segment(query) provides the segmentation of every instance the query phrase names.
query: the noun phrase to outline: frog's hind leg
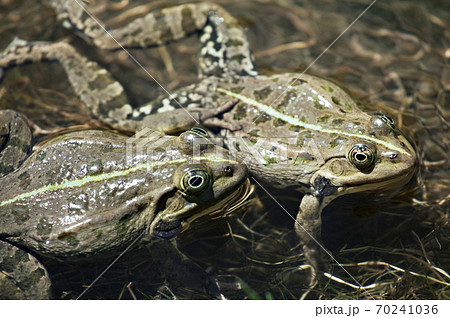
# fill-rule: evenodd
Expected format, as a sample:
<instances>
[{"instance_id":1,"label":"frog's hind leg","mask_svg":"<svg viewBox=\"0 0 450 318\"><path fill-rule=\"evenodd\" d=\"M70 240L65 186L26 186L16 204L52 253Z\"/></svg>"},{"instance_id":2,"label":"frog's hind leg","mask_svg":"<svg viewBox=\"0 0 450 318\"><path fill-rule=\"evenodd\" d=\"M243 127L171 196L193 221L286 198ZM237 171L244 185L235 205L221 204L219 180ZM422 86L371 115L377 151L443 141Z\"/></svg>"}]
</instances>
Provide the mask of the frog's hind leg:
<instances>
[{"instance_id":1,"label":"frog's hind leg","mask_svg":"<svg viewBox=\"0 0 450 318\"><path fill-rule=\"evenodd\" d=\"M219 76L256 76L257 74L253 56L246 36L236 20L226 11L222 7L208 3L203 4L202 12L208 16L207 21L200 33L200 37L201 47L198 53L198 67L200 77Z\"/></svg>"},{"instance_id":2,"label":"frog's hind leg","mask_svg":"<svg viewBox=\"0 0 450 318\"><path fill-rule=\"evenodd\" d=\"M39 261L31 255L20 249L6 242L0 241L0 299L49 299L51 296L51 283L47 271Z\"/></svg>"},{"instance_id":3,"label":"frog's hind leg","mask_svg":"<svg viewBox=\"0 0 450 318\"><path fill-rule=\"evenodd\" d=\"M121 84L115 80L109 72L101 67L95 62L89 61L78 53L71 45L65 42L50 43L48 42L29 42L19 39L15 39L4 52L0 53L0 69L6 69L18 65L47 61L57 61L62 66L68 77L70 84L83 103L90 109L94 116L106 123L113 125L119 123L123 120L132 112L132 108L128 103L124 90Z\"/></svg>"},{"instance_id":4,"label":"frog's hind leg","mask_svg":"<svg viewBox=\"0 0 450 318\"><path fill-rule=\"evenodd\" d=\"M206 2L186 4L164 8L147 14L143 17L134 20L124 27L106 31L88 11L88 7L83 7L81 1L52 0L50 3L57 13L60 19L64 19L72 28L81 33L83 38L88 38L97 46L104 49L114 49L138 47L148 47L161 45L182 38L199 31L201 45L198 56L198 67L200 77L217 76L257 76L256 70L248 41L242 29L237 22L227 11L217 4Z\"/></svg>"},{"instance_id":5,"label":"frog's hind leg","mask_svg":"<svg viewBox=\"0 0 450 318\"><path fill-rule=\"evenodd\" d=\"M31 150L32 134L28 124L24 117L18 113L12 110L0 110L0 178L15 170L26 158L29 154Z\"/></svg>"}]
</instances>

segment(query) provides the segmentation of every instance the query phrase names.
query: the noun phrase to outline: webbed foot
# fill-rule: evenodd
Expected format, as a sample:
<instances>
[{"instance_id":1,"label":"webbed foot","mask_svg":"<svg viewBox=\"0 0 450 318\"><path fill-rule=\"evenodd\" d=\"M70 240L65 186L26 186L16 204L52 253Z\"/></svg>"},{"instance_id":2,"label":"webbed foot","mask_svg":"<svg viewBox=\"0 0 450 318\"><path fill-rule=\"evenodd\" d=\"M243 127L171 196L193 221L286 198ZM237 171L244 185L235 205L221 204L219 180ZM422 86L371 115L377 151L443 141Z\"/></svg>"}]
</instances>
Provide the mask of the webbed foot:
<instances>
[{"instance_id":1,"label":"webbed foot","mask_svg":"<svg viewBox=\"0 0 450 318\"><path fill-rule=\"evenodd\" d=\"M311 287L316 283L318 279L320 274L325 272L329 272L330 268L330 264L331 258L327 251L322 247L318 245L313 248L309 246L303 245L303 250L306 258L311 266L312 270L311 278L309 284Z\"/></svg>"}]
</instances>

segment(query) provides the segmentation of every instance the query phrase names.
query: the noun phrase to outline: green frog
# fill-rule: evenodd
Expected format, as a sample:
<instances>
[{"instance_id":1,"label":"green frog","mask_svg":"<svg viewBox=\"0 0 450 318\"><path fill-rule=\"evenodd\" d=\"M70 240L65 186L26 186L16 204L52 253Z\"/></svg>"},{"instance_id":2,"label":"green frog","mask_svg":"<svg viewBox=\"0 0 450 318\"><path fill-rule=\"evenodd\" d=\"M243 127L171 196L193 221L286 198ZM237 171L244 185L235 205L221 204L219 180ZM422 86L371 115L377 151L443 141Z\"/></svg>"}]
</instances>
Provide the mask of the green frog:
<instances>
[{"instance_id":1,"label":"green frog","mask_svg":"<svg viewBox=\"0 0 450 318\"><path fill-rule=\"evenodd\" d=\"M199 123L212 128L234 155L248 166L253 178L271 186L293 189L302 196L294 227L302 242L305 254L316 272L326 270L328 266L327 253L321 245L321 214L324 207L337 197L350 193L381 190L395 192L412 177L417 161L414 147L397 128L392 118L383 113L365 113L344 90L327 80L311 75L292 73L267 76L258 74L247 38L239 24L225 9L215 3L195 3L163 8L136 19L124 27L108 31L98 24L79 1L48 1L65 24L83 35L85 39L102 49L113 50L123 48L158 46L196 32L199 36L198 63L199 82L182 88L139 107L130 106L122 86L95 62L88 61L66 42L51 43L15 41L0 56L0 68L6 69L14 65L45 60L58 61L63 67L74 90L96 117L113 126L132 130L151 127L167 133L177 133Z\"/></svg>"},{"instance_id":2,"label":"green frog","mask_svg":"<svg viewBox=\"0 0 450 318\"><path fill-rule=\"evenodd\" d=\"M212 143L207 133L201 128L194 128L178 136L169 136L153 131L132 138L102 130L85 130L66 133L50 138L31 149L29 144L31 133L23 118L13 110L0 111L0 150L0 169L3 175L0 179L0 240L4 241L2 251L7 253L8 257L0 256L0 267L12 259L21 260L25 257L29 265L31 260L23 251L36 255L68 262L84 259L92 260L118 254L138 239L143 242L158 239L172 239L178 233L186 230L192 221L211 213L218 214L224 206L239 202L242 192L248 187L246 166L234 160L226 150ZM42 282L46 272L41 268L36 268L29 274L36 279L37 286L47 286ZM30 290L30 297L45 298L47 294L36 295L37 290ZM6 243L19 247L22 251L13 251L11 247L5 248ZM14 258L11 254L23 255ZM12 158L19 160L13 163Z\"/></svg>"}]
</instances>

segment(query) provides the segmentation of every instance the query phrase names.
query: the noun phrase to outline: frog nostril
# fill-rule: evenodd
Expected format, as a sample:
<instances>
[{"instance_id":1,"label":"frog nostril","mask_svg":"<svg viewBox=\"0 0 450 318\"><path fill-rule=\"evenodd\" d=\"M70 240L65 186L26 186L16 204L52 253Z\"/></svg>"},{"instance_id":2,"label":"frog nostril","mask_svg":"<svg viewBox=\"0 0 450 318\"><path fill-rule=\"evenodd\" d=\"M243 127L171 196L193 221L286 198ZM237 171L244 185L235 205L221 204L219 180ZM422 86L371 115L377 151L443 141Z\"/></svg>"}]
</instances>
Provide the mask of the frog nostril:
<instances>
[{"instance_id":1,"label":"frog nostril","mask_svg":"<svg viewBox=\"0 0 450 318\"><path fill-rule=\"evenodd\" d=\"M233 172L233 170L231 166L228 166L224 167L223 171L225 175L231 175Z\"/></svg>"},{"instance_id":2,"label":"frog nostril","mask_svg":"<svg viewBox=\"0 0 450 318\"><path fill-rule=\"evenodd\" d=\"M390 158L391 160L396 159L398 155L396 154L398 153L392 153L390 156Z\"/></svg>"}]
</instances>

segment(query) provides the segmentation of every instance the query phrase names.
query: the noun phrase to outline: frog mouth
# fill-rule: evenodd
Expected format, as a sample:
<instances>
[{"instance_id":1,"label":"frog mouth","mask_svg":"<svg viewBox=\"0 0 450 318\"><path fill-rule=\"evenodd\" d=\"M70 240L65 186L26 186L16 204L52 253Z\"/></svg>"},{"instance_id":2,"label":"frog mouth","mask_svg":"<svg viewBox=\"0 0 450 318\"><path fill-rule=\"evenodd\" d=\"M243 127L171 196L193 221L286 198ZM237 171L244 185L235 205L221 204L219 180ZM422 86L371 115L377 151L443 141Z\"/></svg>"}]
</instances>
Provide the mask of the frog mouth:
<instances>
[{"instance_id":1,"label":"frog mouth","mask_svg":"<svg viewBox=\"0 0 450 318\"><path fill-rule=\"evenodd\" d=\"M176 234L189 228L192 222L202 218L203 216L208 215L212 218L216 218L226 216L246 204L249 195L250 197L254 188L250 186L250 182L247 178L244 183L235 191L213 205L208 207L203 207L202 211L190 215L183 218L179 218L168 221L162 219L158 220L151 232L153 237L166 240L173 238Z\"/></svg>"},{"instance_id":2,"label":"frog mouth","mask_svg":"<svg viewBox=\"0 0 450 318\"><path fill-rule=\"evenodd\" d=\"M244 206L250 202L248 199L252 194L254 190L254 187L250 185L250 182L247 178L244 183L236 190L215 204L203 210L203 211L183 220L182 229L183 232L190 227L193 222L197 226L205 221L225 217L233 212L238 209Z\"/></svg>"},{"instance_id":3,"label":"frog mouth","mask_svg":"<svg viewBox=\"0 0 450 318\"><path fill-rule=\"evenodd\" d=\"M168 221L159 220L158 222L155 226L152 232L152 235L158 238L167 240L172 238L173 237L181 230L182 226L183 219L177 219L172 221L166 222Z\"/></svg>"}]
</instances>

